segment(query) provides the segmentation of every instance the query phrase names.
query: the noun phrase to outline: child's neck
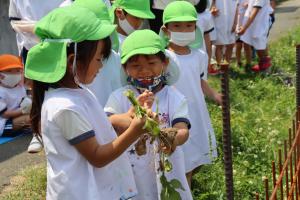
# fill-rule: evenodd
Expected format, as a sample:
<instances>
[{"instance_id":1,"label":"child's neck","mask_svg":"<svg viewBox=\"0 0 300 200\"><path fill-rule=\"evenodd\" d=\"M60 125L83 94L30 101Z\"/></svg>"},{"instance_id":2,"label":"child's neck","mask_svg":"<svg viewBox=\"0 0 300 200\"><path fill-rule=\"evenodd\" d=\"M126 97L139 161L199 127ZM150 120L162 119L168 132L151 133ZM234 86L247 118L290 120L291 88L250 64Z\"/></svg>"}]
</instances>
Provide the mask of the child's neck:
<instances>
[{"instance_id":1,"label":"child's neck","mask_svg":"<svg viewBox=\"0 0 300 200\"><path fill-rule=\"evenodd\" d=\"M127 33L119 26L118 25L116 29L118 33L124 36L127 36Z\"/></svg>"},{"instance_id":2,"label":"child's neck","mask_svg":"<svg viewBox=\"0 0 300 200\"><path fill-rule=\"evenodd\" d=\"M179 55L185 55L190 54L191 51L189 47L187 46L180 46L175 44L171 42L170 41L168 48L169 50L174 52L175 53Z\"/></svg>"}]
</instances>

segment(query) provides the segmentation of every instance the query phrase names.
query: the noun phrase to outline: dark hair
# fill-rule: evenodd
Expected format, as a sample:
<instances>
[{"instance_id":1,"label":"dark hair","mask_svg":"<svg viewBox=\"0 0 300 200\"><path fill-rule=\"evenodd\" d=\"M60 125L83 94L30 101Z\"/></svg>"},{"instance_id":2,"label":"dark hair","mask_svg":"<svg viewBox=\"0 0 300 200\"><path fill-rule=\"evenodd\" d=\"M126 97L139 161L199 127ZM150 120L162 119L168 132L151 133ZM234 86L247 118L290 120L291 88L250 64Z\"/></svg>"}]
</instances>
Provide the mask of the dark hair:
<instances>
[{"instance_id":1,"label":"dark hair","mask_svg":"<svg viewBox=\"0 0 300 200\"><path fill-rule=\"evenodd\" d=\"M41 110L44 99L45 91L46 91L50 88L59 88L60 86L60 82L61 80L55 83L46 83L34 80L32 86L32 107L30 115L31 123L32 130L34 134L41 135L40 125L41 115ZM83 66L88 66L91 60L95 54L96 53L98 41L85 41L77 43L77 55L76 60ZM67 55L73 54L74 52L74 43L71 43L67 48Z\"/></svg>"},{"instance_id":2,"label":"dark hair","mask_svg":"<svg viewBox=\"0 0 300 200\"><path fill-rule=\"evenodd\" d=\"M151 57L149 56L154 56L158 57L161 61L165 61L166 59L166 54L165 56L164 52L161 51L157 53L152 55L145 55L141 54L135 55L129 58L127 61L124 65L125 67L128 62L132 62L137 61L137 59L141 56L147 57L145 58L148 59Z\"/></svg>"},{"instance_id":3,"label":"dark hair","mask_svg":"<svg viewBox=\"0 0 300 200\"><path fill-rule=\"evenodd\" d=\"M202 13L206 10L207 6L207 0L200 0L198 4L196 5L195 6L196 10L198 13Z\"/></svg>"}]
</instances>

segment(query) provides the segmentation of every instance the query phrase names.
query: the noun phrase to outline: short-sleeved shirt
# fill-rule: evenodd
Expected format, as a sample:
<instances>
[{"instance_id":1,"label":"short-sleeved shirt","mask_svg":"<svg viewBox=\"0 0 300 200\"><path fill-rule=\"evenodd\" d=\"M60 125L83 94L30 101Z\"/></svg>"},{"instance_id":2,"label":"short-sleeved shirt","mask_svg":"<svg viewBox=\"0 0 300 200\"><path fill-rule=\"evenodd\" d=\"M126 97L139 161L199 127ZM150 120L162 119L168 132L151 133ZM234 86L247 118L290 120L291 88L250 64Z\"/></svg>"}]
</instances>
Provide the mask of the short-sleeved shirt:
<instances>
[{"instance_id":1,"label":"short-sleeved shirt","mask_svg":"<svg viewBox=\"0 0 300 200\"><path fill-rule=\"evenodd\" d=\"M207 70L207 62L208 64L207 54L201 50L197 49L192 49L190 54L184 55L179 55L175 53L168 50L166 51L171 59L179 66L180 76L178 80L174 85L187 99L190 119L191 123L190 135L188 140L183 146L184 155L186 168L187 172L189 172L201 165L210 163L212 157L216 157L217 153L216 148L216 141L213 129L211 123L205 100L204 94L202 90L201 79L204 79L204 75Z\"/></svg>"},{"instance_id":2,"label":"short-sleeved shirt","mask_svg":"<svg viewBox=\"0 0 300 200\"><path fill-rule=\"evenodd\" d=\"M135 153L134 145L128 148L127 152L133 169L139 194L133 199L138 200L159 199L159 196L161 188L159 179L160 175L157 171L159 167L156 150L157 148L155 143L151 145L148 141L147 146L147 152L145 155L139 156ZM175 123L183 122L190 126L188 113L187 102L184 96L173 87L169 86L164 86L164 88L155 94L158 104L154 103L152 109L155 113L158 107L159 120L161 128L172 127ZM179 180L186 191L178 190L183 200L191 200L192 196L185 175L185 171L183 153L180 145L170 157L170 162L172 163L173 167L172 171L166 173L167 180L170 180L175 178ZM127 112L131 106L130 102L124 94L124 92L130 89L138 96L139 94L137 90L132 86L128 85L119 89L112 93L104 109L109 114L118 114Z\"/></svg>"},{"instance_id":3,"label":"short-sleeved shirt","mask_svg":"<svg viewBox=\"0 0 300 200\"><path fill-rule=\"evenodd\" d=\"M63 0L51 0L51 2L47 1L35 0L10 0L9 11L9 16L10 20L23 20L36 22L38 21L52 10L59 7ZM17 33L17 42L19 51L20 53L23 47L24 47L28 50L37 43L36 37L34 34L28 33Z\"/></svg>"},{"instance_id":4,"label":"short-sleeved shirt","mask_svg":"<svg viewBox=\"0 0 300 200\"><path fill-rule=\"evenodd\" d=\"M45 93L45 99L42 106L41 119L41 130L43 137L44 147L47 160L47 192L46 199L82 200L83 199L127 199L137 195L136 187L131 167L127 155L123 154L105 166L100 168L95 167L88 162L79 152L79 151L73 146L94 136L98 143L102 145L112 142L117 136L102 107L94 95L88 89L74 89L60 88L58 89L51 89Z\"/></svg>"},{"instance_id":5,"label":"short-sleeved shirt","mask_svg":"<svg viewBox=\"0 0 300 200\"><path fill-rule=\"evenodd\" d=\"M8 88L1 86L0 87L0 113L2 114L7 110L14 110L18 108L22 100L26 95L26 91L24 87L24 86L19 85L13 88ZM5 124L7 120L7 119L0 116L0 135L2 135Z\"/></svg>"}]
</instances>

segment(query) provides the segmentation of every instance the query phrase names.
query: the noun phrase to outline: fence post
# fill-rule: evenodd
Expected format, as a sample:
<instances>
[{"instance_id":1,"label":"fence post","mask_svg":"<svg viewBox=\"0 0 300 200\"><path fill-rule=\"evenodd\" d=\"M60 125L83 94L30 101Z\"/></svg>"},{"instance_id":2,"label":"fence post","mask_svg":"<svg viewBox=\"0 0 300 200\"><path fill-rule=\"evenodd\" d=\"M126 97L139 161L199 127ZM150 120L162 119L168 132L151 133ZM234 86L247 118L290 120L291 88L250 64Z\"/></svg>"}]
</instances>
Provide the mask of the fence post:
<instances>
[{"instance_id":1,"label":"fence post","mask_svg":"<svg viewBox=\"0 0 300 200\"><path fill-rule=\"evenodd\" d=\"M223 128L223 146L224 158L225 172L226 188L226 192L227 200L233 200L234 198L233 174L232 161L232 156L231 139L231 135L230 114L230 109L229 88L229 76L228 74L229 64L225 63L221 64L220 63L222 75L221 79L222 97L222 106Z\"/></svg>"},{"instance_id":2,"label":"fence post","mask_svg":"<svg viewBox=\"0 0 300 200\"><path fill-rule=\"evenodd\" d=\"M297 109L300 105L300 45L299 43L296 47L296 103Z\"/></svg>"}]
</instances>

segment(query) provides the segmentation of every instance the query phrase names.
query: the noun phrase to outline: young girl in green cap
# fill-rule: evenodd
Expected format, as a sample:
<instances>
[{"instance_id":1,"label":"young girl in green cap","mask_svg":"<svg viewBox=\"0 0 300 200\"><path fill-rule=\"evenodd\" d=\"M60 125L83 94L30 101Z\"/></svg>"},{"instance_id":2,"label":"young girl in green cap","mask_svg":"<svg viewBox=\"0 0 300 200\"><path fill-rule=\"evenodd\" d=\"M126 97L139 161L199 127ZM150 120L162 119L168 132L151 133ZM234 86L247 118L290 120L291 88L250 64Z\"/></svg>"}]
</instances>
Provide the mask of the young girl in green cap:
<instances>
[{"instance_id":1,"label":"young girl in green cap","mask_svg":"<svg viewBox=\"0 0 300 200\"><path fill-rule=\"evenodd\" d=\"M86 85L95 95L99 101L102 106L106 106L105 105L110 94L115 90L121 87L120 77L120 73L121 63L120 55L117 53L119 49L119 45L118 36L115 30L111 35L111 36L106 39L108 43L112 48L110 52L106 52L109 54L104 55L103 66L100 73L97 74L95 78L91 84ZM104 23L113 25L111 19L109 15L109 11L105 3L101 1L97 0L76 0L73 4L73 6L78 6L82 7L87 8L95 13L98 18Z\"/></svg>"},{"instance_id":2,"label":"young girl in green cap","mask_svg":"<svg viewBox=\"0 0 300 200\"><path fill-rule=\"evenodd\" d=\"M133 197L137 192L132 170L128 158L122 153L144 132L142 128L145 122L144 118L135 118L133 112L123 116L132 119L128 129L118 137L94 95L82 85L91 83L101 67L101 61L106 53L111 50L106 45L105 39L114 31L115 26L102 23L89 9L73 6L69 6L54 10L36 24L35 33L41 38L41 42L32 48L29 52L25 70L25 76L33 80L33 108L31 112L31 118L33 131L42 135L47 162L47 194L46 199L52 200L57 199L71 200L94 199L127 199Z\"/></svg>"},{"instance_id":3,"label":"young girl in green cap","mask_svg":"<svg viewBox=\"0 0 300 200\"><path fill-rule=\"evenodd\" d=\"M117 25L117 30L119 37L119 42L121 46L123 42L127 36L136 30L141 29L143 24L144 19L151 19L155 18L154 14L151 12L150 7L150 0L115 0L113 6L112 4L111 13L113 20Z\"/></svg>"},{"instance_id":4,"label":"young girl in green cap","mask_svg":"<svg viewBox=\"0 0 300 200\"><path fill-rule=\"evenodd\" d=\"M156 33L150 30L138 30L126 38L122 46L121 61L123 65L122 81L125 86L112 93L105 107L105 112L110 116L113 126L117 129L127 128L120 118L131 107L131 103L123 93L128 90L132 90L139 100L141 105L145 105L153 110L158 110L160 129L171 127L177 128L177 134L172 145L172 148L168 150L173 152L169 158L174 168L169 172L164 172L168 181L175 179L179 180L183 188L175 190L180 194L181 199L188 200L193 199L185 175L185 170L183 154L181 146L188 139L190 123L188 117L188 110L186 98L174 88L170 86L175 83L178 77L178 67L173 63L169 63L169 60L164 53L165 49L164 43ZM138 191L138 195L134 199L144 200L148 199L151 200L160 199L161 192L165 186L160 180L161 176L159 158L159 151L161 150L156 142L151 143L149 138L146 142L146 149L142 156L139 150L139 142L127 149L127 153L131 162L132 168L134 173ZM147 139L148 135L143 135L142 139Z\"/></svg>"},{"instance_id":5,"label":"young girl in green cap","mask_svg":"<svg viewBox=\"0 0 300 200\"><path fill-rule=\"evenodd\" d=\"M169 4L164 11L163 18L164 27L162 28L169 37L168 53L171 59L175 61L179 66L180 74L179 80L175 83L175 87L187 97L189 112L191 123L190 136L188 141L183 146L185 162L185 166L189 183L191 185L192 171L201 165L211 163L212 159L217 156L215 135L211 124L208 111L206 105L204 95L209 97L221 105L221 95L208 86L208 82L204 79L208 63L208 56L202 50L189 48L188 45L194 41L195 37L195 32L197 17L197 13L192 4L184 1L177 1Z\"/></svg>"}]
</instances>

